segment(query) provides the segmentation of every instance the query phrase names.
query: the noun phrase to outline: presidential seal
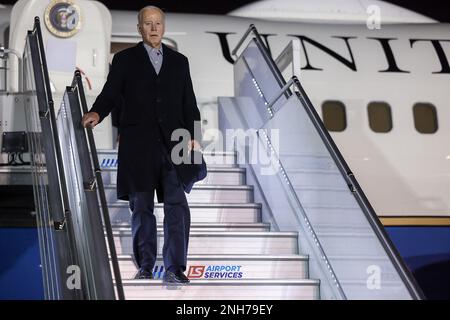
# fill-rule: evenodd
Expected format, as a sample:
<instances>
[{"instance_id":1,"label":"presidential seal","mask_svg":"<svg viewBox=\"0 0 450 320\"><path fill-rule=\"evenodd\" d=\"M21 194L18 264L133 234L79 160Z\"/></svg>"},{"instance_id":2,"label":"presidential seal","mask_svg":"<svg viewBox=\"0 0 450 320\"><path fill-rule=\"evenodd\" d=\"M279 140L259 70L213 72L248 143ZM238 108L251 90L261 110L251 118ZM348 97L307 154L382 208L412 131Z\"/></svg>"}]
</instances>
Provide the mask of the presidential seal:
<instances>
[{"instance_id":1,"label":"presidential seal","mask_svg":"<svg viewBox=\"0 0 450 320\"><path fill-rule=\"evenodd\" d=\"M65 38L71 37L79 31L81 27L81 14L80 9L78 6L67 0L53 0L47 7L45 11L44 18L45 24L48 30L54 35L58 37Z\"/></svg>"}]
</instances>

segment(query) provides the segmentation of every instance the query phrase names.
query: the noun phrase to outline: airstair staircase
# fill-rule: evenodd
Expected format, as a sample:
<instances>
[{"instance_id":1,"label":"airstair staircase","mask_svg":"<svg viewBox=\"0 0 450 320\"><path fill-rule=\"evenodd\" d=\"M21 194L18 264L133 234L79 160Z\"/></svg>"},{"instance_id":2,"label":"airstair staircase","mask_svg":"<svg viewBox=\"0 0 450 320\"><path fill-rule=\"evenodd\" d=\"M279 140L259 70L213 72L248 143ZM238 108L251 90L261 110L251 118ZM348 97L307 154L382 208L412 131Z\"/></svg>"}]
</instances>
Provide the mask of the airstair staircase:
<instances>
[{"instance_id":1,"label":"airstair staircase","mask_svg":"<svg viewBox=\"0 0 450 320\"><path fill-rule=\"evenodd\" d=\"M161 204L156 204L155 213L158 223L158 251L159 257L154 272L155 280L133 280L137 270L132 258L130 218L131 213L128 207L128 202L116 200L115 178L116 174L117 154L115 150L99 150L99 160L102 167L108 204L126 299L276 299L319 299L320 281L308 277L308 256L300 254L296 232L271 232L270 224L261 222L261 205L253 201L253 186L246 185L246 170L236 165L236 154L232 152L224 152L204 155L208 168L208 176L195 186L187 198L190 207L192 220L186 273L192 282L188 285L174 288L165 286L162 280L164 271L161 255L163 241L162 226L163 212Z\"/></svg>"},{"instance_id":2,"label":"airstair staircase","mask_svg":"<svg viewBox=\"0 0 450 320\"><path fill-rule=\"evenodd\" d=\"M210 299L218 300L245 299L420 299L423 295L381 225L374 211L350 169L323 125L297 77L286 82L255 27L251 25L232 54L252 35L248 44L235 63L235 97L219 98L221 129L256 129L256 144L270 154L272 174L266 175L262 163L242 163L240 156L244 153L242 144L236 143L234 149L205 150L204 156L208 166L208 177L195 185L187 197L191 213L191 227L186 275L191 279L190 285L166 286L162 280L164 268L161 258L163 209L161 204L154 204L158 225L158 260L154 270L154 280L134 280L136 268L132 258L130 218L131 214L128 203L116 199L117 150L96 150L92 130L81 127L81 115L88 110L80 71L76 71L72 85L66 88L59 113L55 115L39 19L35 17L35 28L28 33L26 49L23 57L26 95L25 103L33 167L34 188L46 299L156 299L171 300ZM68 286L67 272L75 267L83 285ZM273 129L279 130L280 146L267 132Z\"/></svg>"}]
</instances>

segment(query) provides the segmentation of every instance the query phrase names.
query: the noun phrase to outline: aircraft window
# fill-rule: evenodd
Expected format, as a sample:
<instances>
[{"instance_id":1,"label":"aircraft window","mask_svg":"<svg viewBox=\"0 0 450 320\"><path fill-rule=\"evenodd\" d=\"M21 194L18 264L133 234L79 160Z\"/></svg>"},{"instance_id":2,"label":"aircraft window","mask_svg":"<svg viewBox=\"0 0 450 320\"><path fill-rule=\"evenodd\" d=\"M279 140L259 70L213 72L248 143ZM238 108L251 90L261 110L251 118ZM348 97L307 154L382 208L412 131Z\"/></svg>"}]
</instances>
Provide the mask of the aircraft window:
<instances>
[{"instance_id":1,"label":"aircraft window","mask_svg":"<svg viewBox=\"0 0 450 320\"><path fill-rule=\"evenodd\" d=\"M390 105L384 102L371 102L368 106L368 110L369 124L371 129L375 132L382 133L386 133L392 130L392 118L391 109Z\"/></svg>"},{"instance_id":2,"label":"aircraft window","mask_svg":"<svg viewBox=\"0 0 450 320\"><path fill-rule=\"evenodd\" d=\"M347 125L346 120L346 115L345 106L342 102L338 101L325 101L322 105L322 109L323 121L327 130L336 132L340 132L345 130Z\"/></svg>"},{"instance_id":3,"label":"aircraft window","mask_svg":"<svg viewBox=\"0 0 450 320\"><path fill-rule=\"evenodd\" d=\"M421 133L428 134L435 133L438 129L437 113L435 106L429 103L416 103L413 107L414 119L416 130Z\"/></svg>"}]
</instances>

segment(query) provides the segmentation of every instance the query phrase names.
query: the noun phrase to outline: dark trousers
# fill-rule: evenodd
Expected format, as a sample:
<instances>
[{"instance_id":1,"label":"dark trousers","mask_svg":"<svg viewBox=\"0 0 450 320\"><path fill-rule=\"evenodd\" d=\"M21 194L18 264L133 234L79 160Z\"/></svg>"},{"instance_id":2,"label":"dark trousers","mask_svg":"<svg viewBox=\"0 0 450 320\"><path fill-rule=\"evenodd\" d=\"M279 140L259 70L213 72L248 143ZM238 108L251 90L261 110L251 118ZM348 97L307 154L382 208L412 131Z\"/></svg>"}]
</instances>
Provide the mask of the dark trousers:
<instances>
[{"instance_id":1,"label":"dark trousers","mask_svg":"<svg viewBox=\"0 0 450 320\"><path fill-rule=\"evenodd\" d=\"M186 270L190 223L190 212L184 191L176 173L175 169L169 159L166 149L162 147L161 158L162 156L161 176L164 193L164 219L163 223L164 235L163 255L164 265L166 270L175 271L179 269L183 271ZM154 191L152 192L137 192L129 195L129 205L132 212L131 224L134 258L138 267L152 271L156 262L157 252L157 227L156 218L154 214Z\"/></svg>"}]
</instances>

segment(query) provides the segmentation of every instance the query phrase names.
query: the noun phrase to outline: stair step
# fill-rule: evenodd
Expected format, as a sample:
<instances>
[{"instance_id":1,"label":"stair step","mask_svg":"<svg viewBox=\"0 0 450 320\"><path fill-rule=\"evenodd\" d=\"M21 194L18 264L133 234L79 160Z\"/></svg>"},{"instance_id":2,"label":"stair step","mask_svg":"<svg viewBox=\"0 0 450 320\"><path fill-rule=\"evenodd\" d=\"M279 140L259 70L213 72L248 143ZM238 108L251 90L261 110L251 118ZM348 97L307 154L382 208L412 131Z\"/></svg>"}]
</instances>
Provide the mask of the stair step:
<instances>
[{"instance_id":1,"label":"stair step","mask_svg":"<svg viewBox=\"0 0 450 320\"><path fill-rule=\"evenodd\" d=\"M305 187L312 186L324 188L344 188L348 188L340 172L341 171L336 171L313 169L290 169L285 171L286 172L291 182L296 186L301 187Z\"/></svg>"},{"instance_id":2,"label":"stair step","mask_svg":"<svg viewBox=\"0 0 450 320\"><path fill-rule=\"evenodd\" d=\"M293 169L310 170L317 170L333 172L338 172L338 168L329 154L311 153L298 153L286 152L282 149L279 153L280 155L281 163L284 168L288 172Z\"/></svg>"},{"instance_id":3,"label":"stair step","mask_svg":"<svg viewBox=\"0 0 450 320\"><path fill-rule=\"evenodd\" d=\"M185 194L188 202L222 203L249 203L253 202L253 186L237 186L215 185L196 185L189 194ZM105 185L105 193L107 201L110 204L117 202L116 187L115 185ZM155 192L155 201L157 201L156 194Z\"/></svg>"},{"instance_id":4,"label":"stair step","mask_svg":"<svg viewBox=\"0 0 450 320\"><path fill-rule=\"evenodd\" d=\"M191 279L221 279L231 279L235 278L242 279L306 279L308 276L308 256L294 255L194 255L190 255L187 260L188 264L186 270L186 275ZM123 255L118 257L122 279L133 279L137 271L131 255ZM162 279L164 273L163 258L159 257L156 262L153 274L156 279Z\"/></svg>"},{"instance_id":5,"label":"stair step","mask_svg":"<svg viewBox=\"0 0 450 320\"><path fill-rule=\"evenodd\" d=\"M284 254L298 254L297 232L206 232L194 231L190 233L188 254ZM115 230L113 232L116 249L118 255L132 254L132 239L130 230L123 230L119 231ZM158 252L162 253L163 238L163 234L160 230L158 233Z\"/></svg>"},{"instance_id":6,"label":"stair step","mask_svg":"<svg viewBox=\"0 0 450 320\"><path fill-rule=\"evenodd\" d=\"M182 300L188 300L192 299L201 300L263 300L286 299L320 299L319 286L320 282L316 280L305 279L297 280L290 279L286 280L273 280L261 279L243 280L216 280L194 279L186 286L168 287L163 284L162 280L124 280L123 283L126 299L136 300L141 299Z\"/></svg>"},{"instance_id":7,"label":"stair step","mask_svg":"<svg viewBox=\"0 0 450 320\"><path fill-rule=\"evenodd\" d=\"M251 223L261 221L261 204L250 203L244 204L220 203L199 203L191 202L189 205L191 216L191 223ZM128 205L128 202L123 201L119 201L114 204L108 206L111 223L114 224L129 223L130 221L131 212ZM163 210L163 204L159 203L155 203L154 213L158 223L162 223L164 215Z\"/></svg>"},{"instance_id":8,"label":"stair step","mask_svg":"<svg viewBox=\"0 0 450 320\"><path fill-rule=\"evenodd\" d=\"M218 152L212 153L208 152L204 152L203 155L205 161L207 165L207 166L212 168L214 167L218 168L225 167L238 167L236 155L237 156L236 152Z\"/></svg>"},{"instance_id":9,"label":"stair step","mask_svg":"<svg viewBox=\"0 0 450 320\"><path fill-rule=\"evenodd\" d=\"M338 276L339 274L339 280L342 284L342 281L366 281L370 273L370 269L374 268L379 268L382 272L382 277L383 281L390 281L393 279L398 279L398 274L389 258L385 255L373 256L375 255L364 255L357 256L341 255L329 255L328 259L333 262L333 269Z\"/></svg>"},{"instance_id":10,"label":"stair step","mask_svg":"<svg viewBox=\"0 0 450 320\"><path fill-rule=\"evenodd\" d=\"M204 152L203 156L208 168L232 168L237 167L236 160L236 152L217 152L213 153L209 152ZM110 168L117 167L117 150L109 150L101 149L97 150L100 167L103 169L106 168Z\"/></svg>"},{"instance_id":11,"label":"stair step","mask_svg":"<svg viewBox=\"0 0 450 320\"><path fill-rule=\"evenodd\" d=\"M202 231L215 232L232 231L265 232L270 231L270 223L193 223L190 227L190 231ZM127 223L119 224L112 225L113 230L121 231L124 230L131 230L131 225ZM157 225L158 230L162 230L163 226L161 223Z\"/></svg>"},{"instance_id":12,"label":"stair step","mask_svg":"<svg viewBox=\"0 0 450 320\"><path fill-rule=\"evenodd\" d=\"M294 185L293 187L297 194L302 205L307 206L322 205L338 207L341 206L348 207L352 207L356 208L359 207L354 196L352 194L347 186L339 188L323 187L302 186Z\"/></svg>"},{"instance_id":13,"label":"stair step","mask_svg":"<svg viewBox=\"0 0 450 320\"><path fill-rule=\"evenodd\" d=\"M400 300L409 299L406 297L410 297L410 294L407 290L403 281L396 281L386 280L390 275L387 275L385 280L385 275L383 268L382 273L381 287L374 289L368 289L367 279L359 280L341 280L340 283L343 288L345 288L346 297L350 300ZM394 277L398 276L397 272Z\"/></svg>"},{"instance_id":14,"label":"stair step","mask_svg":"<svg viewBox=\"0 0 450 320\"><path fill-rule=\"evenodd\" d=\"M351 228L359 228L362 226L367 226L367 220L359 207L349 207L341 206L335 207L327 206L323 207L313 206L304 206L304 208L309 220L316 230L317 229L323 226L332 226L338 228L342 227Z\"/></svg>"},{"instance_id":15,"label":"stair step","mask_svg":"<svg viewBox=\"0 0 450 320\"><path fill-rule=\"evenodd\" d=\"M245 168L222 168L212 167L208 166L208 173L205 179L201 180L195 184L196 186L201 185L243 185L246 183ZM108 184L115 185L117 177L117 167L107 167L102 169L102 176L104 184Z\"/></svg>"},{"instance_id":16,"label":"stair step","mask_svg":"<svg viewBox=\"0 0 450 320\"><path fill-rule=\"evenodd\" d=\"M326 254L331 256L350 255L359 255L363 256L368 254L378 256L382 256L386 254L376 235L375 235L371 229L366 232L353 231L347 232L322 232L316 232L319 241L324 248L326 248Z\"/></svg>"}]
</instances>

